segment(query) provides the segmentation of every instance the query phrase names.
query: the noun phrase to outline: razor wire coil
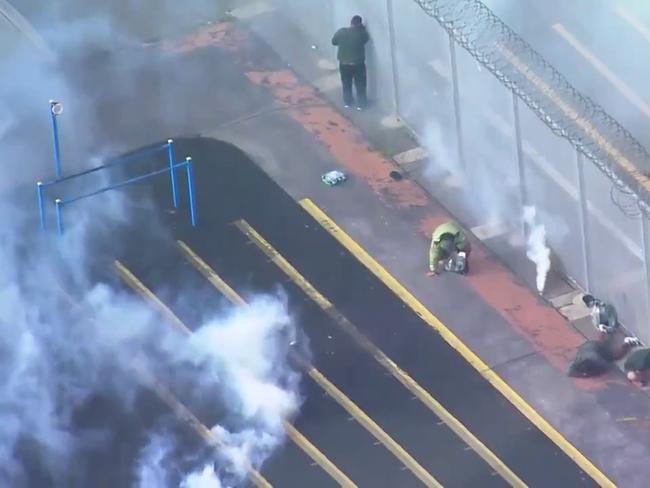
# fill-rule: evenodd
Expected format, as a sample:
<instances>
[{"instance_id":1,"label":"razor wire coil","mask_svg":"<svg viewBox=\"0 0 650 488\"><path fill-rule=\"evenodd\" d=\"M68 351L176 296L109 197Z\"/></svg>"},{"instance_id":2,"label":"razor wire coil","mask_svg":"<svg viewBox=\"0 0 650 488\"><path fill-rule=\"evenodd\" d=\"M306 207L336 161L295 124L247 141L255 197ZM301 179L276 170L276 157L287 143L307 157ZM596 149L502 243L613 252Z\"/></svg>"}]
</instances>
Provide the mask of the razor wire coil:
<instances>
[{"instance_id":1,"label":"razor wire coil","mask_svg":"<svg viewBox=\"0 0 650 488\"><path fill-rule=\"evenodd\" d=\"M616 120L599 105L572 86L564 76L479 0L413 0L428 15L436 20L452 38L508 88L514 92L555 134L566 139L579 151L590 160L612 181L611 200L627 217L650 216L650 206L641 194L641 187L637 182L629 184L624 181L626 170L623 166L641 169L643 174L647 176L646 170L650 168L650 153Z\"/></svg>"}]
</instances>

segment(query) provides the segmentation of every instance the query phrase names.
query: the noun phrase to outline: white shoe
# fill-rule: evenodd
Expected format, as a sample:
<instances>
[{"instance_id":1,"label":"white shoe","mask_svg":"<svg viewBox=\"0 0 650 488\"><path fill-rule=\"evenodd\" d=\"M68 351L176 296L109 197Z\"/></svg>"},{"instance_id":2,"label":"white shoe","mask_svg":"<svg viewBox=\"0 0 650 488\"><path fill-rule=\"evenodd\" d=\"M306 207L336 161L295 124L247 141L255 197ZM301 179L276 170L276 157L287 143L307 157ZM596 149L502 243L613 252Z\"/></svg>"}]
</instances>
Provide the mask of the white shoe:
<instances>
[{"instance_id":1,"label":"white shoe","mask_svg":"<svg viewBox=\"0 0 650 488\"><path fill-rule=\"evenodd\" d=\"M631 346L637 346L641 345L641 341L636 337L625 337L624 342L624 344Z\"/></svg>"}]
</instances>

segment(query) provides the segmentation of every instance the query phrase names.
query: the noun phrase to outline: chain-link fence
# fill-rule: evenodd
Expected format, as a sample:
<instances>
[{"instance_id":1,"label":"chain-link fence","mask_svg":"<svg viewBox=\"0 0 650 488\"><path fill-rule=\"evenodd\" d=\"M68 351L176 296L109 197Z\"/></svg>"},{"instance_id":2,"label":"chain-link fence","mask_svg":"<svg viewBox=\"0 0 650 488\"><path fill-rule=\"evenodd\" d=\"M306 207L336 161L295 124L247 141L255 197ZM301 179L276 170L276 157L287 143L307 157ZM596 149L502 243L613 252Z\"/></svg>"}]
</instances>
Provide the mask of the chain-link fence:
<instances>
[{"instance_id":1,"label":"chain-link fence","mask_svg":"<svg viewBox=\"0 0 650 488\"><path fill-rule=\"evenodd\" d=\"M436 195L449 207L471 216L473 225L491 223L513 232L521 230L523 206L533 205L544 226L557 265L585 289L615 304L624 325L649 341L650 329L644 320L650 310L648 272L650 261L648 225L650 193L644 170L650 171L650 154L622 126L594 102L580 93L552 66L478 0L414 0L410 1L330 0L274 0L302 28L322 46L329 43L329 33L349 22L350 15L358 13L364 17L373 41L368 47L369 88L376 102L385 109L394 110L416 134L431 156L426 174L437 187ZM303 8L309 3L309 15Z\"/></svg>"}]
</instances>

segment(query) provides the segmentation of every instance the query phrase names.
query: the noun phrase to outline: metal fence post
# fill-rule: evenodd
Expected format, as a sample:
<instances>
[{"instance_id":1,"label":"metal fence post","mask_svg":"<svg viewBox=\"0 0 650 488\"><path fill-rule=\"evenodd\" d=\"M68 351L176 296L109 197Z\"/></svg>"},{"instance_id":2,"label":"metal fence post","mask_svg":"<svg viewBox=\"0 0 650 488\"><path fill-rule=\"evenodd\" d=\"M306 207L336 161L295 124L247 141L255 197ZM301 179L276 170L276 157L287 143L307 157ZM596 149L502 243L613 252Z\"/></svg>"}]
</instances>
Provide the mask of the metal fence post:
<instances>
[{"instance_id":1,"label":"metal fence post","mask_svg":"<svg viewBox=\"0 0 650 488\"><path fill-rule=\"evenodd\" d=\"M191 222L192 226L196 227L197 223L196 212L196 205L195 192L193 172L193 161L191 157L186 157L186 166L188 186L188 197L190 210Z\"/></svg>"},{"instance_id":2,"label":"metal fence post","mask_svg":"<svg viewBox=\"0 0 650 488\"><path fill-rule=\"evenodd\" d=\"M512 91L513 108L515 135L517 161L519 176L520 195L522 210L528 203L528 197L526 181L525 162L523 152L523 144L520 118L518 97L514 91ZM525 224L524 226L524 235L525 233Z\"/></svg>"},{"instance_id":3,"label":"metal fence post","mask_svg":"<svg viewBox=\"0 0 650 488\"><path fill-rule=\"evenodd\" d=\"M50 100L50 113L52 126L53 142L53 148L55 167L55 176L57 179L61 178L62 174L60 151L59 132L57 119L58 115L55 110L56 102Z\"/></svg>"},{"instance_id":4,"label":"metal fence post","mask_svg":"<svg viewBox=\"0 0 650 488\"><path fill-rule=\"evenodd\" d=\"M589 221L588 202L586 196L584 169L584 156L578 151L576 151L576 156L578 180L578 187L580 211L580 226L583 256L584 277L585 281L584 286L587 291L591 291L591 276L589 264L590 258L590 245L588 237L589 233Z\"/></svg>"},{"instance_id":5,"label":"metal fence post","mask_svg":"<svg viewBox=\"0 0 650 488\"><path fill-rule=\"evenodd\" d=\"M170 170L171 185L172 193L173 204L175 208L178 208L177 186L176 183L175 163L174 158L173 140L168 138L167 144L168 162Z\"/></svg>"},{"instance_id":6,"label":"metal fence post","mask_svg":"<svg viewBox=\"0 0 650 488\"><path fill-rule=\"evenodd\" d=\"M40 226L43 231L46 225L46 220L45 205L43 191L43 184L40 180L37 183L37 194L39 210Z\"/></svg>"},{"instance_id":7,"label":"metal fence post","mask_svg":"<svg viewBox=\"0 0 650 488\"><path fill-rule=\"evenodd\" d=\"M61 235L63 234L63 224L62 207L63 205L61 199L57 198L55 201L57 224L58 234Z\"/></svg>"},{"instance_id":8,"label":"metal fence post","mask_svg":"<svg viewBox=\"0 0 650 488\"><path fill-rule=\"evenodd\" d=\"M641 231L644 256L646 291L645 297L647 313L647 316L650 316L650 224L647 219L642 213L641 220ZM650 329L643 331L646 337L650 337Z\"/></svg>"},{"instance_id":9,"label":"metal fence post","mask_svg":"<svg viewBox=\"0 0 650 488\"><path fill-rule=\"evenodd\" d=\"M393 95L394 113L396 117L399 116L400 111L399 94L399 77L397 72L396 47L394 21L393 0L386 0L386 8L388 23L388 27L390 50L391 65L393 89Z\"/></svg>"},{"instance_id":10,"label":"metal fence post","mask_svg":"<svg viewBox=\"0 0 650 488\"><path fill-rule=\"evenodd\" d=\"M465 172L466 166L464 154L461 117L458 73L454 38L449 34L449 40L450 58L451 64L453 92L453 99L455 115L458 149L458 155L461 166Z\"/></svg>"}]
</instances>

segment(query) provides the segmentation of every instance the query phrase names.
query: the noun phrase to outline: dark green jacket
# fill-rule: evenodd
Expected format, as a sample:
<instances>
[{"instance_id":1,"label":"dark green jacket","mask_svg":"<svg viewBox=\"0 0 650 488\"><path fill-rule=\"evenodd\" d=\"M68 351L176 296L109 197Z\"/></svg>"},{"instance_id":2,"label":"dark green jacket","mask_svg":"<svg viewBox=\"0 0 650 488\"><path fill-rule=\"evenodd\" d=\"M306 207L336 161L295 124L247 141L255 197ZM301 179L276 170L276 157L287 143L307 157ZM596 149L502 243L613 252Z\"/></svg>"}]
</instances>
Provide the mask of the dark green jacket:
<instances>
[{"instance_id":1,"label":"dark green jacket","mask_svg":"<svg viewBox=\"0 0 650 488\"><path fill-rule=\"evenodd\" d=\"M343 64L360 64L365 62L365 45L369 40L369 36L364 25L357 27L347 27L339 29L334 35L332 39L332 44L338 47L337 60Z\"/></svg>"}]
</instances>

